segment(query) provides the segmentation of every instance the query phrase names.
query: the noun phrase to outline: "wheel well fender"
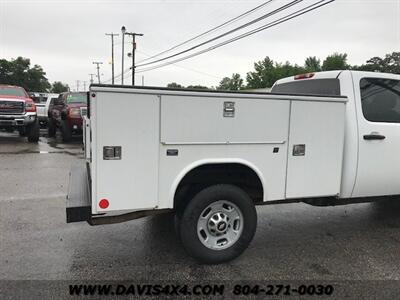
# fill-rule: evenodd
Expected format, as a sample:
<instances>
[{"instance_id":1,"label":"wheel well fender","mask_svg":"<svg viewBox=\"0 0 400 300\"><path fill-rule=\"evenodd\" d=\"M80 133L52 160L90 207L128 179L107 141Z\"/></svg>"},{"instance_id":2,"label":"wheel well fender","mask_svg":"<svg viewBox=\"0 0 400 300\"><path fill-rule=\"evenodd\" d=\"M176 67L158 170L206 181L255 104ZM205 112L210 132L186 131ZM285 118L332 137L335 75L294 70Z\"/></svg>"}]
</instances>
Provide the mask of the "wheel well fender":
<instances>
[{"instance_id":1,"label":"wheel well fender","mask_svg":"<svg viewBox=\"0 0 400 300\"><path fill-rule=\"evenodd\" d=\"M263 201L266 194L265 181L261 171L252 163L246 160L240 159L208 159L196 161L183 168L173 182L170 192L170 195L174 203L174 207L176 207L177 197L179 190L188 180L193 179L193 175L197 172L212 172L215 170L218 174L229 175L220 177L220 181L214 179L215 177L210 176L202 182L203 186L211 185L221 183L229 183L239 185L238 182L245 184L246 180L250 179L253 181L255 189L260 195L258 201ZM235 174L237 170L244 171L245 175L244 177L249 177L251 178L236 177L240 174ZM242 187L243 189L247 189Z\"/></svg>"}]
</instances>

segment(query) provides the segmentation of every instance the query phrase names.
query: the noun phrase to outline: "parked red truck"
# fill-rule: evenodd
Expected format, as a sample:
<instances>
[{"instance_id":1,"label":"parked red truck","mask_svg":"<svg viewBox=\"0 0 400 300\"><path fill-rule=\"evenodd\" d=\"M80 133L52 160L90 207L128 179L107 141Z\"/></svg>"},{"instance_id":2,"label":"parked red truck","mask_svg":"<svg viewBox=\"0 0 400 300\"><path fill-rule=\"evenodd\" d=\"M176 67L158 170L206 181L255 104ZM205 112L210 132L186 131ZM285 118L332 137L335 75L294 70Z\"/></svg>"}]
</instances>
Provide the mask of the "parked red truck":
<instances>
[{"instance_id":1,"label":"parked red truck","mask_svg":"<svg viewBox=\"0 0 400 300\"><path fill-rule=\"evenodd\" d=\"M37 116L36 106L33 100L29 96L27 92L21 87L9 85L0 85L0 129L4 129L10 133L17 129L21 136L26 136L29 142L37 143L39 139L39 124Z\"/></svg>"},{"instance_id":2,"label":"parked red truck","mask_svg":"<svg viewBox=\"0 0 400 300\"><path fill-rule=\"evenodd\" d=\"M66 93L62 93L58 98L54 99L50 102L48 113L48 133L49 137L54 137L56 133L57 128L59 128L61 132L63 141L66 142L70 141L74 133L82 133L82 127L83 121L82 116L86 115L87 111L87 93L83 92L68 92Z\"/></svg>"}]
</instances>

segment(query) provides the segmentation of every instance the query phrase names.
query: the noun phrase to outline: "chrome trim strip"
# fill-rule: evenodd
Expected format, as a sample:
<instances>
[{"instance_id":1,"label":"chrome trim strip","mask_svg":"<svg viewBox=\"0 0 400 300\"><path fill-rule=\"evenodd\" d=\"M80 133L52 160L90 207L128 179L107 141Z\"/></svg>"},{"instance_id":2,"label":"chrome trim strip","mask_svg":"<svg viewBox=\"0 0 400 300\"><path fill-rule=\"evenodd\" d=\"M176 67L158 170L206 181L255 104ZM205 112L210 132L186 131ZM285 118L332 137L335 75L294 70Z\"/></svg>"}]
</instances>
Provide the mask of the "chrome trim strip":
<instances>
[{"instance_id":1,"label":"chrome trim strip","mask_svg":"<svg viewBox=\"0 0 400 300\"><path fill-rule=\"evenodd\" d=\"M225 142L161 142L162 145L251 145L256 144L260 145L279 144L284 144L287 142L285 141L258 141L252 142L254 141L244 142L231 142L227 141Z\"/></svg>"}]
</instances>

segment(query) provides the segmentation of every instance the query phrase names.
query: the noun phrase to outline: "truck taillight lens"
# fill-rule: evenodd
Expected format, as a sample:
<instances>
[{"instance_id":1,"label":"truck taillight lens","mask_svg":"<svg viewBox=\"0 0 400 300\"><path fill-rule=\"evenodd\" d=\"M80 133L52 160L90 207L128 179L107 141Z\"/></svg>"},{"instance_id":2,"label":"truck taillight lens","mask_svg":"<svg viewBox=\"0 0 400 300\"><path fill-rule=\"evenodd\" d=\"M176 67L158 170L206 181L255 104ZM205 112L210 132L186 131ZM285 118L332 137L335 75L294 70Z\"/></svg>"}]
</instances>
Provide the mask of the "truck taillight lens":
<instances>
[{"instance_id":1,"label":"truck taillight lens","mask_svg":"<svg viewBox=\"0 0 400 300\"><path fill-rule=\"evenodd\" d=\"M28 112L36 112L36 107L35 103L31 100L27 100L25 103L25 111Z\"/></svg>"},{"instance_id":2,"label":"truck taillight lens","mask_svg":"<svg viewBox=\"0 0 400 300\"><path fill-rule=\"evenodd\" d=\"M69 111L69 116L73 118L79 118L81 117L80 108L70 108Z\"/></svg>"}]
</instances>

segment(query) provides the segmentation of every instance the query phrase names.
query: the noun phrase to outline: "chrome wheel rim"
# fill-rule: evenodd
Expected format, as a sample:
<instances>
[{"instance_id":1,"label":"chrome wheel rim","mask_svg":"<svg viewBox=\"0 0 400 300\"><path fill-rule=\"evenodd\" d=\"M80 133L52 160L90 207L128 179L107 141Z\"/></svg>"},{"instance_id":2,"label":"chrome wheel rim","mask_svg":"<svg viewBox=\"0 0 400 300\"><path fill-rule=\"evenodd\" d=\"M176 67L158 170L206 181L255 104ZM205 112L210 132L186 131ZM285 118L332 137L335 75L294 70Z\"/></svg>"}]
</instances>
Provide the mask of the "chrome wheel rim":
<instances>
[{"instance_id":1,"label":"chrome wheel rim","mask_svg":"<svg viewBox=\"0 0 400 300\"><path fill-rule=\"evenodd\" d=\"M241 236L243 229L243 216L239 208L231 202L226 200L219 200L207 206L200 215L197 224L197 230L198 236L202 244L208 248L214 250L222 250L231 247Z\"/></svg>"}]
</instances>

